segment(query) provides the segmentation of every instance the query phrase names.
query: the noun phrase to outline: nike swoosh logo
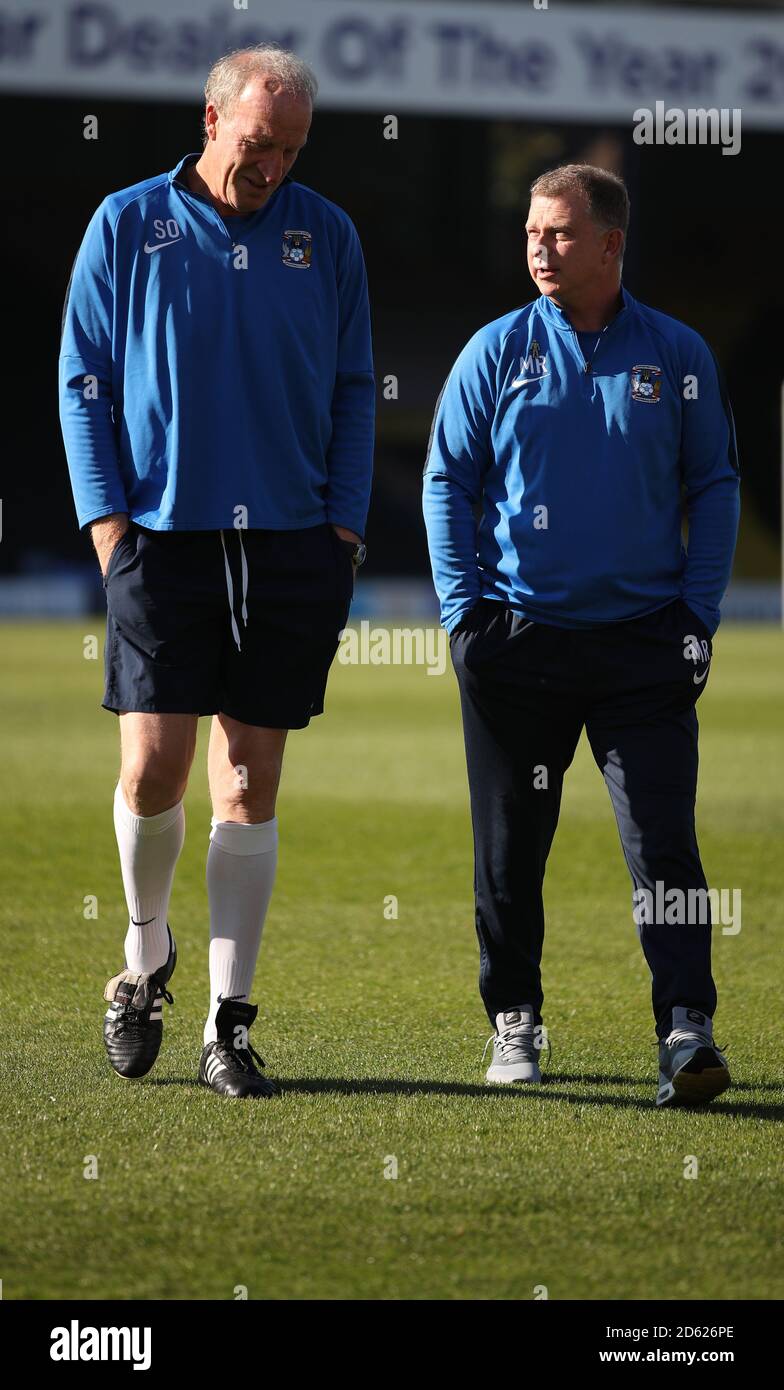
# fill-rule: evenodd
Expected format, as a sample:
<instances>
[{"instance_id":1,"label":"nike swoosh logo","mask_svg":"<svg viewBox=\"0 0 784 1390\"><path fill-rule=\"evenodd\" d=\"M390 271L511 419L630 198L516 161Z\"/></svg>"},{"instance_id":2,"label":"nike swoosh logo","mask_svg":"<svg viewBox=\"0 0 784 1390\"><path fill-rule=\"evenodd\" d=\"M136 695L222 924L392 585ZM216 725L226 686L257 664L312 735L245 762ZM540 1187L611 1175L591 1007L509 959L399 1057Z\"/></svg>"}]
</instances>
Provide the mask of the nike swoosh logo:
<instances>
[{"instance_id":1,"label":"nike swoosh logo","mask_svg":"<svg viewBox=\"0 0 784 1390\"><path fill-rule=\"evenodd\" d=\"M541 375L533 378L519 379L514 380L511 384L512 389L515 389L524 385L542 381L550 373L544 373Z\"/></svg>"},{"instance_id":2,"label":"nike swoosh logo","mask_svg":"<svg viewBox=\"0 0 784 1390\"><path fill-rule=\"evenodd\" d=\"M223 996L220 992L217 997L218 1003L224 1002L228 1000L233 1001L244 999L246 996L242 994L234 996Z\"/></svg>"},{"instance_id":3,"label":"nike swoosh logo","mask_svg":"<svg viewBox=\"0 0 784 1390\"><path fill-rule=\"evenodd\" d=\"M177 243L183 239L181 238L177 238L169 242L163 242L153 245L146 243L143 248L145 253L150 254L166 247Z\"/></svg>"},{"instance_id":4,"label":"nike swoosh logo","mask_svg":"<svg viewBox=\"0 0 784 1390\"><path fill-rule=\"evenodd\" d=\"M706 678L708 673L709 667L706 668L702 675L694 674L693 678L693 682L696 684L702 683Z\"/></svg>"},{"instance_id":5,"label":"nike swoosh logo","mask_svg":"<svg viewBox=\"0 0 784 1390\"><path fill-rule=\"evenodd\" d=\"M147 925L155 920L155 917L154 917L138 923L135 919L131 918L131 921L134 925L139 926Z\"/></svg>"}]
</instances>

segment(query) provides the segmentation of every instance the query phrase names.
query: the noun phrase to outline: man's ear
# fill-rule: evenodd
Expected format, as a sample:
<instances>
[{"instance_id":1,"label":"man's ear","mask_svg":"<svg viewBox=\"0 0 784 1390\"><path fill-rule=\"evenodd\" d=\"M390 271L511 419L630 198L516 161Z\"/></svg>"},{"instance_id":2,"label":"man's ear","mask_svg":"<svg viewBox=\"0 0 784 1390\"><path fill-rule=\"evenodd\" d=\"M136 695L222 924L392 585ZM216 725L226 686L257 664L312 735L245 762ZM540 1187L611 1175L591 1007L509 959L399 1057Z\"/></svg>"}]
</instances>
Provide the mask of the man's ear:
<instances>
[{"instance_id":1,"label":"man's ear","mask_svg":"<svg viewBox=\"0 0 784 1390\"><path fill-rule=\"evenodd\" d=\"M205 129L208 141L216 139L216 124L219 114L217 109L212 103L208 103L206 107L205 116Z\"/></svg>"},{"instance_id":2,"label":"man's ear","mask_svg":"<svg viewBox=\"0 0 784 1390\"><path fill-rule=\"evenodd\" d=\"M621 230L617 228L612 230L606 236L604 260L619 258L622 254L623 248L623 234Z\"/></svg>"}]
</instances>

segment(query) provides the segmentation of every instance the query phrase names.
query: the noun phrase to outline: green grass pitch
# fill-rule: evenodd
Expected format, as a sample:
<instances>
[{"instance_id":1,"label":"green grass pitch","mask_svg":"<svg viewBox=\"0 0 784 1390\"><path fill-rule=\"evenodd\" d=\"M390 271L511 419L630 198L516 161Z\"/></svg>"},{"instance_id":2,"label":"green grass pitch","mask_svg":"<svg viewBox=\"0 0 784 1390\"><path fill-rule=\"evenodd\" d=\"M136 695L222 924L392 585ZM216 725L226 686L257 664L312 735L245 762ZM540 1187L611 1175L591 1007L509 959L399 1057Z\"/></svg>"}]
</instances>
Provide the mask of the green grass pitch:
<instances>
[{"instance_id":1,"label":"green grass pitch","mask_svg":"<svg viewBox=\"0 0 784 1390\"><path fill-rule=\"evenodd\" d=\"M545 1009L554 1054L545 1084L535 1092L486 1089L480 1055L489 1030L476 991L468 802L454 676L429 677L422 667L333 666L325 716L289 739L279 806L281 862L255 984L261 1014L251 1038L284 1088L277 1102L225 1102L195 1085L207 991L208 922L204 870L209 824L205 719L186 801L187 835L169 912L181 953L159 1061L146 1081L126 1083L109 1071L101 1040L104 983L121 967L125 916L110 811L119 760L116 719L100 709L102 626L96 618L84 624L4 626L2 858L4 1151L0 1267L4 1298L233 1299L242 1285L251 1299L532 1299L540 1285L557 1299L783 1298L781 1138L783 1037L781 1025L782 635L759 627L722 629L700 714L702 759L698 823L708 882L742 890L742 931L714 937L718 1041L729 1044L734 1087L705 1112L655 1111L656 1063L648 976L631 918L630 888L605 787L583 740L565 786L562 818L546 879ZM98 637L98 660L84 659L83 638ZM98 898L98 919L83 916L88 895ZM384 916L389 895L399 902L396 920ZM697 1177L684 1177L689 1156L697 1158Z\"/></svg>"}]
</instances>

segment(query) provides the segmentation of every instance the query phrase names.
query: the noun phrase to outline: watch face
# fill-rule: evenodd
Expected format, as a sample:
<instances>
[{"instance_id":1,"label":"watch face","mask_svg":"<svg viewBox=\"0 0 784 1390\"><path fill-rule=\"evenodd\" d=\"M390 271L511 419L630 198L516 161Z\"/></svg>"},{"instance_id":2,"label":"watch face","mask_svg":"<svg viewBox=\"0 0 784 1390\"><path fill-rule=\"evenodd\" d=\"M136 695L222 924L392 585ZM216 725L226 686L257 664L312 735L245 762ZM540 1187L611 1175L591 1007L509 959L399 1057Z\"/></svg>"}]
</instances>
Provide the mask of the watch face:
<instances>
[{"instance_id":1,"label":"watch face","mask_svg":"<svg viewBox=\"0 0 784 1390\"><path fill-rule=\"evenodd\" d=\"M363 543L358 543L355 548L354 555L354 562L357 567L361 566L365 562L367 551L367 546Z\"/></svg>"}]
</instances>

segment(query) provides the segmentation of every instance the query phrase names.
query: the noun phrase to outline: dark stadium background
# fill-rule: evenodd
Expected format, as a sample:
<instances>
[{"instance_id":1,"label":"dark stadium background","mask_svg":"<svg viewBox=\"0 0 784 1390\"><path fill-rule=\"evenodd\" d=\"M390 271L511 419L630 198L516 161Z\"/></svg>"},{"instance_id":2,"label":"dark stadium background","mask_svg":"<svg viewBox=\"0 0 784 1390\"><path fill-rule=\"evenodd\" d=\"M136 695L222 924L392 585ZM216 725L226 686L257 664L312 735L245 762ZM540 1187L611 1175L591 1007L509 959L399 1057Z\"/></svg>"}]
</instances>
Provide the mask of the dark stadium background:
<instances>
[{"instance_id":1,"label":"dark stadium background","mask_svg":"<svg viewBox=\"0 0 784 1390\"><path fill-rule=\"evenodd\" d=\"M784 286L780 272L781 133L744 129L741 153L726 158L717 147L635 147L629 127L400 115L398 140L383 139L383 113L316 110L310 140L292 175L345 207L359 228L369 273L378 389L376 479L368 532L371 574L425 577L428 571L420 502L421 475L433 408L444 378L463 343L480 325L535 297L523 261L522 229L529 182L547 166L569 159L587 159L622 171L630 186L633 216L624 280L634 296L693 325L709 340L725 370L736 418L743 483L743 519L735 577L772 580L778 573L781 351ZM184 153L200 149L201 104L106 100L92 95L75 99L15 96L4 99L6 175L2 193L5 239L4 496L11 497L0 552L0 573L40 573L91 562L89 540L77 531L57 413L57 357L63 300L73 258L92 212L107 193L173 167ZM85 111L99 116L100 140L81 138ZM392 373L398 380L398 400L384 400L383 379Z\"/></svg>"}]
</instances>

